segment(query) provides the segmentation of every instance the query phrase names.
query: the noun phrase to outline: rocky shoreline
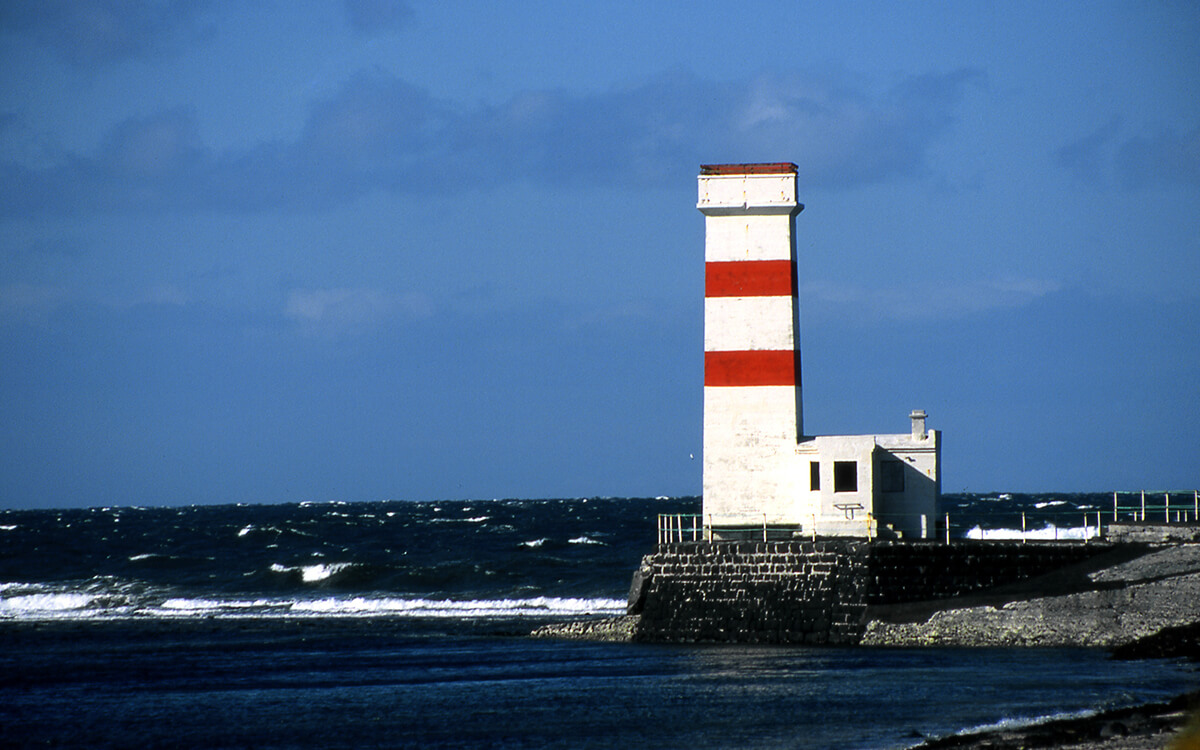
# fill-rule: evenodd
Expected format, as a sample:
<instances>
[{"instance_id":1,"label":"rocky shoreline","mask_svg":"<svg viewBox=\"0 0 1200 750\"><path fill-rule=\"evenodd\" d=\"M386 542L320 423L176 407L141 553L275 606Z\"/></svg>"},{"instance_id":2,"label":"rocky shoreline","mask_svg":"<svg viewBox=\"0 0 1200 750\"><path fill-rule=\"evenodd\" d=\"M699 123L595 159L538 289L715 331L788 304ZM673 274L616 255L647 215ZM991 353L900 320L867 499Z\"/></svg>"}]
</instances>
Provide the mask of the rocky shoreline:
<instances>
[{"instance_id":1,"label":"rocky shoreline","mask_svg":"<svg viewBox=\"0 0 1200 750\"><path fill-rule=\"evenodd\" d=\"M966 733L930 740L914 746L910 750L1023 750L1029 748L1056 748L1063 750L1160 750L1165 747L1180 750L1194 750L1200 746L1200 691L1179 696L1169 701L1103 711L1087 716L1047 721L1020 727Z\"/></svg>"},{"instance_id":2,"label":"rocky shoreline","mask_svg":"<svg viewBox=\"0 0 1200 750\"><path fill-rule=\"evenodd\" d=\"M1053 572L1015 585L973 595L936 601L870 607L866 613L867 624L861 645L896 646L1075 646L1115 648L1136 642L1166 630L1200 622L1200 544L1175 544L1152 549L1132 559L1095 569L1085 564Z\"/></svg>"},{"instance_id":3,"label":"rocky shoreline","mask_svg":"<svg viewBox=\"0 0 1200 750\"><path fill-rule=\"evenodd\" d=\"M616 617L578 620L544 625L531 632L530 636L534 638L550 638L604 642L630 642L634 640L637 624L640 618L636 614Z\"/></svg>"}]
</instances>

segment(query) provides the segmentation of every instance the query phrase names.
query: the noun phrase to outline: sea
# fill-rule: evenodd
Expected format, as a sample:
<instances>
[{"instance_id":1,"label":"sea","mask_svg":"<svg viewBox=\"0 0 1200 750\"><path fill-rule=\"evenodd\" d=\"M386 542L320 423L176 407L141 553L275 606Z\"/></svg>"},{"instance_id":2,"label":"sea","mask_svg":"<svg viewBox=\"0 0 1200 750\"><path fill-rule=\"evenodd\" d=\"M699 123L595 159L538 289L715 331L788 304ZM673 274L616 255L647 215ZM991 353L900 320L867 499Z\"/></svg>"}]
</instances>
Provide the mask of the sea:
<instances>
[{"instance_id":1,"label":"sea","mask_svg":"<svg viewBox=\"0 0 1200 750\"><path fill-rule=\"evenodd\" d=\"M906 649L602 643L533 639L527 634L544 623L623 614L632 572L656 542L656 515L699 512L700 499L659 497L129 507L0 511L0 747L175 748L904 748L928 738L1158 700L1200 687L1196 665L1170 660L1116 661L1094 649ZM962 495L944 496L954 536L1030 533L1086 539L1089 513L1112 511L1112 495Z\"/></svg>"}]
</instances>

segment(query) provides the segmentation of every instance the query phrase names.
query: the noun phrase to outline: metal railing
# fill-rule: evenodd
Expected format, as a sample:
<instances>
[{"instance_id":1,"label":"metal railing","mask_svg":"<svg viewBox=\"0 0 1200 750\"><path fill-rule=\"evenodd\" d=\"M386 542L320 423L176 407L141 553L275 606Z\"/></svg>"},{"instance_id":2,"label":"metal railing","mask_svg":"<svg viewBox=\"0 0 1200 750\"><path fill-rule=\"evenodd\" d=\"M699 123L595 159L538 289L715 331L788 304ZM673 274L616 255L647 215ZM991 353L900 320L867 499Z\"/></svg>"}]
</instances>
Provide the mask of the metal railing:
<instances>
[{"instance_id":1,"label":"metal railing","mask_svg":"<svg viewBox=\"0 0 1200 750\"><path fill-rule=\"evenodd\" d=\"M812 515L808 524L771 520L767 514L757 514L738 516L724 515L715 519L710 513L707 518L700 514L658 514L657 537L659 544L678 542L694 542L737 539L743 541L777 541L810 538L815 541L818 517ZM869 513L857 514L846 512L845 518L834 521L844 532L839 535L872 538L878 535L878 520Z\"/></svg>"},{"instance_id":2,"label":"metal railing","mask_svg":"<svg viewBox=\"0 0 1200 750\"><path fill-rule=\"evenodd\" d=\"M1095 507L1084 509L1007 509L989 512L977 510L956 513L946 512L934 519L924 515L909 518L920 531L919 539L949 542L956 539L1039 541L1086 541L1103 537L1106 526L1115 523L1200 524L1200 491L1182 492L1114 492L1111 510ZM858 508L841 508L844 518L810 516L809 523L772 521L767 514L708 516L697 514L658 514L657 543L694 542L735 539L751 541L818 539L817 528L824 528L822 536L848 536L871 539L879 536L905 517L892 513L881 519Z\"/></svg>"}]
</instances>

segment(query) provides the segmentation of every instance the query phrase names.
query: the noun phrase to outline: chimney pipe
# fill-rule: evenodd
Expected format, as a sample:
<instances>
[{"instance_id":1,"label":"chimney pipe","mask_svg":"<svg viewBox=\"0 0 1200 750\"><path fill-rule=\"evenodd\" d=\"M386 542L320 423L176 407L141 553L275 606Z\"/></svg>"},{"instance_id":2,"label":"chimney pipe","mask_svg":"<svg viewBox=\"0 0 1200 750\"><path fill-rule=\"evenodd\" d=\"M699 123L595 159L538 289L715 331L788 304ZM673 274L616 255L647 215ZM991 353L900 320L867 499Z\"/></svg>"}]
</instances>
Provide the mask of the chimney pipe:
<instances>
[{"instance_id":1,"label":"chimney pipe","mask_svg":"<svg viewBox=\"0 0 1200 750\"><path fill-rule=\"evenodd\" d=\"M914 410L910 413L910 417L912 424L912 437L917 440L922 440L926 439L926 433L925 422L927 415L924 410Z\"/></svg>"}]
</instances>

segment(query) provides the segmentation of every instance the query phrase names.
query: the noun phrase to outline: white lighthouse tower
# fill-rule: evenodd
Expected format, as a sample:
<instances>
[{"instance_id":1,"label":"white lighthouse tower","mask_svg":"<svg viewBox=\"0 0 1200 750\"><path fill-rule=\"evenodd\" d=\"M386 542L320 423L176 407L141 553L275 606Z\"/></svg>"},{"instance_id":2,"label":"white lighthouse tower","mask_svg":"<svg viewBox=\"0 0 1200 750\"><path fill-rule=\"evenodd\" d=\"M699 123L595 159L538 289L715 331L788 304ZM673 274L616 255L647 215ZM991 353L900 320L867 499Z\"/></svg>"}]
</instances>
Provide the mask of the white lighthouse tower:
<instances>
[{"instance_id":1,"label":"white lighthouse tower","mask_svg":"<svg viewBox=\"0 0 1200 750\"><path fill-rule=\"evenodd\" d=\"M805 437L803 424L799 332L799 307L794 218L804 208L797 200L797 165L790 163L705 165L700 168L698 208L705 217L703 520L707 535L735 537L752 529L785 537L803 534L872 537L881 533L922 537L931 535L940 487L940 434L925 428L925 412L913 411L910 434Z\"/></svg>"},{"instance_id":2,"label":"white lighthouse tower","mask_svg":"<svg viewBox=\"0 0 1200 750\"><path fill-rule=\"evenodd\" d=\"M803 430L799 364L797 288L793 220L803 207L796 201L796 164L787 163L711 165L701 167L698 208L705 216L704 420L703 511L706 523L718 525L748 525L764 519L769 523L785 522L796 494L795 449Z\"/></svg>"}]
</instances>

